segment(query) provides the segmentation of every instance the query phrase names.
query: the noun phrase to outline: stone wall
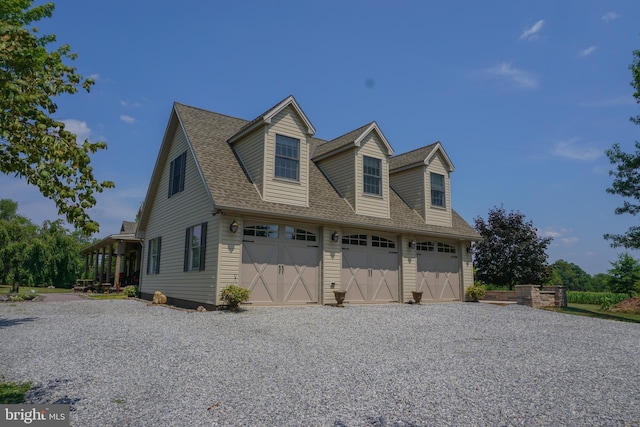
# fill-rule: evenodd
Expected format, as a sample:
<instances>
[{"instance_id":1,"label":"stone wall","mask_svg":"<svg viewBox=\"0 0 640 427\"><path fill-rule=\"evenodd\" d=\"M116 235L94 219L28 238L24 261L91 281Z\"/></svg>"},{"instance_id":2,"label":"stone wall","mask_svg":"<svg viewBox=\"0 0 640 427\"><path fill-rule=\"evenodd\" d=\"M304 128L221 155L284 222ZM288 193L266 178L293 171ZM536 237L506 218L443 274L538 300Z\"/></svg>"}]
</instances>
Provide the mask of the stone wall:
<instances>
[{"instance_id":1,"label":"stone wall","mask_svg":"<svg viewBox=\"0 0 640 427\"><path fill-rule=\"evenodd\" d=\"M525 305L536 308L552 306L565 307L567 306L566 290L563 286L549 286L541 290L539 285L515 285L516 300L518 305Z\"/></svg>"},{"instance_id":2,"label":"stone wall","mask_svg":"<svg viewBox=\"0 0 640 427\"><path fill-rule=\"evenodd\" d=\"M482 300L493 301L511 301L516 302L516 291L498 290L490 290L485 292L484 297L483 295Z\"/></svg>"}]
</instances>

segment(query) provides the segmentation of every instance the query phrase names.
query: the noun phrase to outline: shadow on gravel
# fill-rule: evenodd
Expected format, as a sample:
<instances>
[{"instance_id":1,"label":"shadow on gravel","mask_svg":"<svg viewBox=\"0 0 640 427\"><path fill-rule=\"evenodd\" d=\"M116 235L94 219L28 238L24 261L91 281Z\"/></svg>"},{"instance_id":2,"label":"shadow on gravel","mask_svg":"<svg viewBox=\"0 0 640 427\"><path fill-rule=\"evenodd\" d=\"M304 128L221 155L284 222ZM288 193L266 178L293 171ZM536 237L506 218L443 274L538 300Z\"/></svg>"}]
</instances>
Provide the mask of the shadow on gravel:
<instances>
[{"instance_id":1,"label":"shadow on gravel","mask_svg":"<svg viewBox=\"0 0 640 427\"><path fill-rule=\"evenodd\" d=\"M27 318L12 319L8 319L0 318L0 329L1 329L22 324L23 323L30 322L34 321L38 319L37 317L25 317Z\"/></svg>"},{"instance_id":2,"label":"shadow on gravel","mask_svg":"<svg viewBox=\"0 0 640 427\"><path fill-rule=\"evenodd\" d=\"M50 381L48 385L42 386L35 386L29 391L26 397L29 402L39 404L60 404L69 405L71 411L75 411L75 404L83 399L75 397L69 397L68 394L53 400L52 401L50 396L55 393L58 388L65 387L69 380L65 379L61 380L56 378L56 380Z\"/></svg>"}]
</instances>

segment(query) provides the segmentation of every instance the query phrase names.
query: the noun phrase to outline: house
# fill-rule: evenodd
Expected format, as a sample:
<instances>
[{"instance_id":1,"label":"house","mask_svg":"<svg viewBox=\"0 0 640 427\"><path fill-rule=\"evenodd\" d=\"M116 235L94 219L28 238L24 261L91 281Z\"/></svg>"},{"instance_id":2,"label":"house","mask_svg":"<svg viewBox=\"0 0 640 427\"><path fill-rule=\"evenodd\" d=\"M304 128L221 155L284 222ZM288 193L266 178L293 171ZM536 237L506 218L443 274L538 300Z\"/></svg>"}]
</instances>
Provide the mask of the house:
<instances>
[{"instance_id":1,"label":"house","mask_svg":"<svg viewBox=\"0 0 640 427\"><path fill-rule=\"evenodd\" d=\"M123 221L119 233L110 235L82 249L81 253L85 258L84 272L82 282L94 285L97 290L101 284L108 288L113 287L119 291L122 285L137 285L141 262L142 242L136 235L137 222ZM115 262L111 261L115 258Z\"/></svg>"},{"instance_id":2,"label":"house","mask_svg":"<svg viewBox=\"0 0 640 427\"><path fill-rule=\"evenodd\" d=\"M316 130L292 95L250 121L174 103L159 151L135 236L144 239L140 291L148 299L158 290L176 305L221 306L220 289L234 283L251 290L251 305L328 304L335 302L333 289L346 289L346 303L409 302L415 289L423 291L423 301L455 301L463 299L464 289L473 284L470 244L480 236L452 209L450 175L455 169L440 142L398 156L375 121L329 141L314 138Z\"/></svg>"}]
</instances>

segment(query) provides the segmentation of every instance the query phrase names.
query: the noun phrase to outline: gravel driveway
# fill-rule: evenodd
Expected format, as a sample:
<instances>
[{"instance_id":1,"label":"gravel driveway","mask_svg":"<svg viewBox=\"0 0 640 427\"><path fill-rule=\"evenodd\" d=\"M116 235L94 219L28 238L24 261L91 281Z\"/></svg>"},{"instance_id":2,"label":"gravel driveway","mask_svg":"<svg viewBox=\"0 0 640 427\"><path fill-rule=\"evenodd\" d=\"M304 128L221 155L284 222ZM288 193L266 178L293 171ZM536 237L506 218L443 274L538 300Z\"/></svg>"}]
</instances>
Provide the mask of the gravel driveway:
<instances>
[{"instance_id":1,"label":"gravel driveway","mask_svg":"<svg viewBox=\"0 0 640 427\"><path fill-rule=\"evenodd\" d=\"M241 313L184 311L133 300L34 303L0 304L0 372L8 380L34 383L36 389L27 396L29 403L63 403L71 405L71 425L84 426L426 426L599 425L640 426L640 325L564 315L524 307L465 303L418 305L397 304L364 306L251 308Z\"/></svg>"}]
</instances>

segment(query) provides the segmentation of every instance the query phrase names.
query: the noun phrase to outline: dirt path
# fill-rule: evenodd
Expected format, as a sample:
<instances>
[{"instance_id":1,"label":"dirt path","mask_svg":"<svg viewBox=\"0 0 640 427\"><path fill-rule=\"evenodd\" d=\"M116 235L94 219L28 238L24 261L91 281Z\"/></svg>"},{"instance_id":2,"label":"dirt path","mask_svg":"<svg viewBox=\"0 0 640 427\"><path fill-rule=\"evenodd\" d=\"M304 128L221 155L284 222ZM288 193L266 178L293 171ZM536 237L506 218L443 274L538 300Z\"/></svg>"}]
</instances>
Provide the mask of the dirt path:
<instances>
[{"instance_id":1,"label":"dirt path","mask_svg":"<svg viewBox=\"0 0 640 427\"><path fill-rule=\"evenodd\" d=\"M41 294L38 299L44 302L65 301L72 301L89 300L90 298L84 294L74 293L53 293L49 294Z\"/></svg>"}]
</instances>

